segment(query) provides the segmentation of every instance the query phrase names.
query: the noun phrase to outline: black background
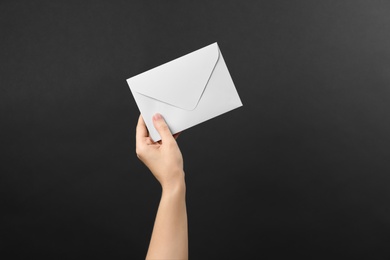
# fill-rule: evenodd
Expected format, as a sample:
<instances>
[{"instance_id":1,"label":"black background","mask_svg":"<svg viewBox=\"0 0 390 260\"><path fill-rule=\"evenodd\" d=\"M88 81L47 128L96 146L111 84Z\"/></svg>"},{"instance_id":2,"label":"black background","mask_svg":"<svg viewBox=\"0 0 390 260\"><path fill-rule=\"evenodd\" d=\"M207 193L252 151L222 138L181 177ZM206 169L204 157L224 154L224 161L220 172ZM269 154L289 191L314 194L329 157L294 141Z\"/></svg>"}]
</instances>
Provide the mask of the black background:
<instances>
[{"instance_id":1,"label":"black background","mask_svg":"<svg viewBox=\"0 0 390 260\"><path fill-rule=\"evenodd\" d=\"M187 185L190 259L284 259L294 257L302 259L390 259L390 166L389 159L390 137L390 2L375 0L285 1L1 1L0 6L0 49L1 241L1 259L144 259L161 193L158 183L135 155L135 128L139 112L126 82L127 78L215 42L219 45L243 103L242 107L186 130L178 140L184 157Z\"/></svg>"}]
</instances>

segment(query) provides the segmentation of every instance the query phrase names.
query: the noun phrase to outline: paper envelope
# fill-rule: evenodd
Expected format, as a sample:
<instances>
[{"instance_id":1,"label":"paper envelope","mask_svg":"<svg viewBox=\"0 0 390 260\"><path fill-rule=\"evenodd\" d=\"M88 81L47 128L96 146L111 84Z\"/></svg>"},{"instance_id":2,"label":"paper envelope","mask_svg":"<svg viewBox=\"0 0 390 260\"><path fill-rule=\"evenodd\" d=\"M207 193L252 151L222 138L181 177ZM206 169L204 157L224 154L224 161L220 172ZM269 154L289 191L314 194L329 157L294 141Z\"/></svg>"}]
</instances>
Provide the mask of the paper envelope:
<instances>
[{"instance_id":1,"label":"paper envelope","mask_svg":"<svg viewBox=\"0 0 390 260\"><path fill-rule=\"evenodd\" d=\"M148 129L150 137L156 142L162 139L153 125L152 118L155 113L159 113L164 117L173 135L177 133L217 116L239 107L243 106L217 43L216 42L142 73L127 79L127 82L138 107Z\"/></svg>"}]
</instances>

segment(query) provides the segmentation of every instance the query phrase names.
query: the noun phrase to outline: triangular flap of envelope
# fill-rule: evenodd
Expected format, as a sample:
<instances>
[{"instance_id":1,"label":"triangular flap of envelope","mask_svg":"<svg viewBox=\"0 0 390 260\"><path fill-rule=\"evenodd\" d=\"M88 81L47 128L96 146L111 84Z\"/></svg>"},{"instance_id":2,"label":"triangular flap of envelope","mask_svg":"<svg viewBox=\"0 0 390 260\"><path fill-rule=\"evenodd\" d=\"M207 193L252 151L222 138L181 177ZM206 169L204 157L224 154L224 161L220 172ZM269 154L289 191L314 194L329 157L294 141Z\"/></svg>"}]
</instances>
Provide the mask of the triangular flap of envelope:
<instances>
[{"instance_id":1,"label":"triangular flap of envelope","mask_svg":"<svg viewBox=\"0 0 390 260\"><path fill-rule=\"evenodd\" d=\"M171 61L140 74L128 79L129 86L134 90L139 93L180 108L188 110L195 109L200 99L217 62L219 57L219 50L217 42L207 46Z\"/></svg>"}]
</instances>

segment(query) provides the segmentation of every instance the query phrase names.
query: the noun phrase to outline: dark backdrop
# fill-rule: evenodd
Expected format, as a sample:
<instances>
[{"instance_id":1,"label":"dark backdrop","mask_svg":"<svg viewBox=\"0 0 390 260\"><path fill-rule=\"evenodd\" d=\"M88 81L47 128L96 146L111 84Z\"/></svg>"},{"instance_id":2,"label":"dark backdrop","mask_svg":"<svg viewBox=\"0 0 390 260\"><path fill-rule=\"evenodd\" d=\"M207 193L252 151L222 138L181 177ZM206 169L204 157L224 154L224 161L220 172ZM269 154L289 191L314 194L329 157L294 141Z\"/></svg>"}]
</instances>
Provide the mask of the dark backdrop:
<instances>
[{"instance_id":1,"label":"dark backdrop","mask_svg":"<svg viewBox=\"0 0 390 260\"><path fill-rule=\"evenodd\" d=\"M161 193L158 183L135 155L135 128L139 112L125 79L214 42L218 42L243 103L242 107L186 130L178 139L185 161L189 231L190 259L332 259L389 259L390 215L390 151L390 2L385 0L355 1L223 1L1 1L0 6L0 126L1 259L144 259Z\"/></svg>"}]
</instances>

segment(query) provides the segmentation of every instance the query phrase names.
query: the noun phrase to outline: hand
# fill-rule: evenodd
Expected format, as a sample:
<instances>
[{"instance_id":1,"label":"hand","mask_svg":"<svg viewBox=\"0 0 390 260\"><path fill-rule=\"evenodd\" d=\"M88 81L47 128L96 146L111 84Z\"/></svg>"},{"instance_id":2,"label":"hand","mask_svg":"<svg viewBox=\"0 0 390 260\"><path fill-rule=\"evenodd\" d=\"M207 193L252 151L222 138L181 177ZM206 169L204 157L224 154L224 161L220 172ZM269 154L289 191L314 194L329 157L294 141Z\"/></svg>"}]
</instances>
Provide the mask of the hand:
<instances>
[{"instance_id":1,"label":"hand","mask_svg":"<svg viewBox=\"0 0 390 260\"><path fill-rule=\"evenodd\" d=\"M179 135L179 134L172 135L163 117L158 113L153 116L153 122L156 129L159 133L161 137L161 141L155 142L150 138L144 120L140 114L136 130L136 153L138 157L150 170L161 185L163 189L173 187L179 183L183 183L184 179L183 160L181 152L177 144L176 139Z\"/></svg>"}]
</instances>

